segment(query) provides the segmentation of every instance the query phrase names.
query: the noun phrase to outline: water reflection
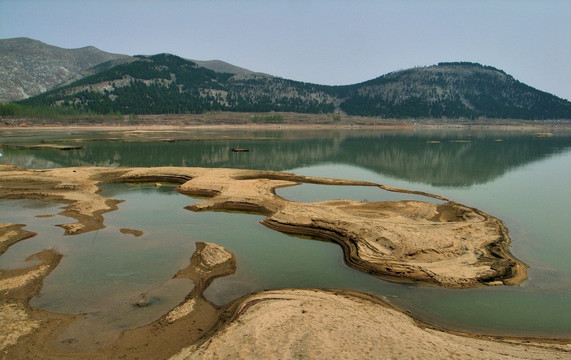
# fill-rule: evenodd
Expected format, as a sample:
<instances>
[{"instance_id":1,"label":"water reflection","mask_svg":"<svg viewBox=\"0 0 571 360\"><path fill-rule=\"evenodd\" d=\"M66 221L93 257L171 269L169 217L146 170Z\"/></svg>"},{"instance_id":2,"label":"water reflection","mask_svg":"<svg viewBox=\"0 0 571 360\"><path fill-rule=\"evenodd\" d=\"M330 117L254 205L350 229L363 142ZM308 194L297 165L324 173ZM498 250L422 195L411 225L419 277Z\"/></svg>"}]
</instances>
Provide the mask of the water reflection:
<instances>
[{"instance_id":1,"label":"water reflection","mask_svg":"<svg viewBox=\"0 0 571 360\"><path fill-rule=\"evenodd\" d=\"M65 222L57 218L34 218L59 212L58 206L36 208L34 201L17 206L0 200L0 220L30 224L29 230L39 232L36 237L16 244L0 258L0 267L21 266L20 261L30 254L46 247L56 249L65 255L59 267L45 280L42 293L30 303L55 312L90 312L85 321L92 321L93 327L83 324L85 331L101 333L102 329L139 325L151 320L130 318L133 310L130 301L144 291L158 288L162 294L172 291L153 315L153 319L180 301L193 285L186 288L170 283L172 275L187 264L196 241L214 242L225 247L236 255L238 267L236 274L216 280L204 295L210 301L222 305L248 293L272 288L313 287L351 289L383 296L427 321L461 329L543 336L569 336L571 320L570 264L567 257L571 250L567 235L571 232L568 219L570 196L569 189L571 150L557 156L551 155L568 148L568 143L558 139L537 139L518 135L523 141L512 141L524 152L538 151L521 161L528 166L503 165L505 175L476 187L434 188L429 191L483 210L502 219L510 230L513 254L532 266L529 280L516 287L494 287L463 290L450 290L431 287L418 287L385 282L344 265L341 248L335 244L290 237L259 225L262 216L234 213L213 212L195 213L185 210L185 206L200 199L192 199L174 192L172 187L107 185L103 195L127 200L119 205L119 210L105 214L105 230L63 238L61 229L52 225ZM304 185L280 190L280 194L294 197L296 190L304 200L324 200L328 198L353 198L357 200L376 201L387 193L374 188ZM384 177L361 166L328 163L296 169L299 174L332 176L382 182ZM433 132L415 138L414 134L385 134L389 143L403 137L420 148L444 145L446 138L452 146L491 141L492 135L468 142L452 142L453 136L436 137ZM340 157L351 138L322 139L336 145L330 148ZM119 232L124 227L141 230L145 234L137 238ZM362 141L374 139L381 143L384 137L362 135ZM400 187L417 189L419 184L405 183ZM127 309L124 318L108 317ZM288 139L282 142L295 144L305 141ZM249 153L251 160L266 154ZM489 167L499 167L497 162L490 160ZM399 151L406 152L406 146L400 146ZM538 145L544 140L550 146ZM117 161L124 161L124 152Z\"/></svg>"},{"instance_id":2,"label":"water reflection","mask_svg":"<svg viewBox=\"0 0 571 360\"><path fill-rule=\"evenodd\" d=\"M96 138L74 136L70 139L86 148L73 151L40 151L4 149L3 161L26 168L44 168L91 165L104 166L189 166L242 168L272 170L283 170L327 163L333 163L355 165L381 174L412 182L439 186L460 187L486 183L517 167L557 154L571 147L571 133L562 132L550 137L536 137L533 133L448 131L369 132L340 130L330 130L318 132L272 131L252 132L239 136L235 134L201 134L215 140L200 139L200 134L193 134L194 140L189 140L191 133L177 133L178 137L164 139L165 134L154 134L144 141L125 138L116 138L117 134L98 134ZM249 153L235 153L230 150L234 147L247 148ZM28 138L21 141L39 142L39 135L32 139ZM99 141L106 137L114 141ZM12 144L18 140L11 138Z\"/></svg>"}]
</instances>

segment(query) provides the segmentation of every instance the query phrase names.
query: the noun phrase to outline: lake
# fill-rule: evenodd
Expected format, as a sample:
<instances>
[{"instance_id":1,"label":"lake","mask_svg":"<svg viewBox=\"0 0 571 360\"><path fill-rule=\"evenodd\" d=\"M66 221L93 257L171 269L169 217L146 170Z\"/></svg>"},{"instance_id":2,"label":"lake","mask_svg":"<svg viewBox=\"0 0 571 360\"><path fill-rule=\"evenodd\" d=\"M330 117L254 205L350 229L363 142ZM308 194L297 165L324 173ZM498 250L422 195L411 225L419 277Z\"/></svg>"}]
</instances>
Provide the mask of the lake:
<instances>
[{"instance_id":1,"label":"lake","mask_svg":"<svg viewBox=\"0 0 571 360\"><path fill-rule=\"evenodd\" d=\"M571 337L571 217L571 131L557 131L551 136L537 137L533 131L482 130L466 128L441 130L418 129L405 131L355 130L224 130L198 129L149 133L87 130L29 131L0 129L1 162L28 168L48 168L91 165L104 166L183 166L245 168L285 171L306 175L371 181L390 186L433 193L484 211L504 221L512 240L510 251L529 266L529 279L518 286L488 287L462 290L400 284L384 281L350 268L344 264L341 248L335 244L289 236L271 230L258 223L264 218L258 215L217 212L194 213L183 208L199 200L176 193L174 187L134 186L113 184L103 186L103 195L126 201L119 204L119 210L104 214L105 229L77 236L63 236L63 230L54 225L70 221L57 214L63 206L26 200L0 200L0 222L24 223L39 235L13 246L0 257L0 268L23 267L26 256L45 248L55 248L64 255L61 263L45 281L40 294L31 300L31 305L60 313L86 313L82 327L113 338L116 331L148 323L178 304L192 288L192 281L170 279L179 269L187 266L197 241L215 242L233 252L237 258L237 274L215 280L205 293L206 299L221 306L245 294L266 289L285 288L328 288L351 289L375 294L429 322L456 329L489 333L554 337ZM308 202L332 199L350 199L366 201L436 200L422 196L392 193L373 188L305 184L277 190L277 194L290 200ZM30 145L43 143L83 146L78 150L17 150L14 145ZM156 305L140 310L131 305L142 291L157 298ZM120 227L144 231L140 237L120 233ZM231 151L233 147L246 148L250 152L236 153Z\"/></svg>"}]
</instances>

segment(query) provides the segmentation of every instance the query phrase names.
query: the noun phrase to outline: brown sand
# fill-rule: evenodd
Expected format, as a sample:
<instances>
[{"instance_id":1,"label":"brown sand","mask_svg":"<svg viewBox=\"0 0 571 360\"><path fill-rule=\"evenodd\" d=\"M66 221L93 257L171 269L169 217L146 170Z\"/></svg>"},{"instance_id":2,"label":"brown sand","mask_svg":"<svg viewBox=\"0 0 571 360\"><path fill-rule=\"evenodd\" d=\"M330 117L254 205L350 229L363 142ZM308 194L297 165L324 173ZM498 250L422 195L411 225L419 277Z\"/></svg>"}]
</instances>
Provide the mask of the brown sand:
<instances>
[{"instance_id":1,"label":"brown sand","mask_svg":"<svg viewBox=\"0 0 571 360\"><path fill-rule=\"evenodd\" d=\"M564 342L540 342L532 340L496 339L489 337L476 338L427 327L377 298L359 293L295 289L268 291L247 297L234 306L232 319L211 338L182 350L170 360L197 359L493 359L567 359L571 356L571 346Z\"/></svg>"},{"instance_id":2,"label":"brown sand","mask_svg":"<svg viewBox=\"0 0 571 360\"><path fill-rule=\"evenodd\" d=\"M21 340L33 338L37 341L52 331L57 327L70 322L70 317L63 315L53 315L41 310L31 309L28 304L32 296L39 292L43 280L59 263L61 255L52 250L45 250L31 256L27 260L40 260L38 264L15 270L0 270L0 359L10 359L9 350L16 348L24 349ZM14 226L17 230L2 234L8 243L15 243L23 236L29 236L28 232L21 230L19 225L7 224L2 224L4 228Z\"/></svg>"},{"instance_id":3,"label":"brown sand","mask_svg":"<svg viewBox=\"0 0 571 360\"><path fill-rule=\"evenodd\" d=\"M194 211L225 210L245 211L260 213L268 216L262 223L270 228L283 232L337 242L343 247L346 262L352 267L395 281L407 282L414 281L448 287L471 287L483 285L516 284L526 279L526 266L513 257L508 250L510 239L501 221L476 209L449 201L439 205L432 203L415 201L383 202L373 203L341 200L310 203L289 201L275 195L274 188L306 183L371 186L380 187L379 191L400 191L410 193L415 191L395 189L373 183L300 176L289 173L228 169L182 168L104 168L88 167L45 170L23 170L11 167L2 167L0 182L0 198L26 198L69 203L62 214L77 219L76 223L61 224L68 235L82 233L103 227L102 213L116 209L117 200L104 197L98 193L100 183L119 182L179 183L178 191L185 194L211 197L187 208ZM417 193L422 195L445 199L435 195Z\"/></svg>"},{"instance_id":4,"label":"brown sand","mask_svg":"<svg viewBox=\"0 0 571 360\"><path fill-rule=\"evenodd\" d=\"M15 145L4 145L4 147L11 148L19 150L55 150L66 151L83 149L83 146L64 145L52 144L42 144L38 145L27 145L23 146Z\"/></svg>"},{"instance_id":5,"label":"brown sand","mask_svg":"<svg viewBox=\"0 0 571 360\"><path fill-rule=\"evenodd\" d=\"M4 253L8 248L17 242L24 240L31 237L35 235L35 233L21 229L26 225L20 224L0 223L0 255Z\"/></svg>"},{"instance_id":6,"label":"brown sand","mask_svg":"<svg viewBox=\"0 0 571 360\"><path fill-rule=\"evenodd\" d=\"M134 229L124 228L119 229L120 233L132 235L136 237L139 237L143 235L144 234L143 231Z\"/></svg>"},{"instance_id":7,"label":"brown sand","mask_svg":"<svg viewBox=\"0 0 571 360\"><path fill-rule=\"evenodd\" d=\"M248 296L223 309L218 308L204 299L202 293L214 278L234 273L236 265L234 256L215 244L199 243L189 266L173 276L192 279L196 286L182 303L151 324L124 332L114 343L92 352L68 352L55 343L59 331L74 320L74 316L53 314L29 307L28 300L39 291L42 281L57 265L62 256L48 249L35 256L42 262L28 268L0 272L0 326L3 331L0 337L0 357L13 359L30 358L135 359L186 358L401 358L564 358L569 356L569 339L556 342L512 338L507 340L486 339L429 328L374 297L352 292L331 292L312 290L279 290ZM349 201L329 201L309 204L288 201L275 195L274 188L294 185L302 182L386 187L372 183L298 176L294 174L260 171L189 168L76 168L32 171L0 166L0 198L27 198L68 204L62 214L74 218L78 222L61 225L69 235L95 230L104 226L101 214L116 209L117 200L104 197L98 193L98 185L108 182L160 182L181 184L178 189L181 193L212 197L188 208L195 211L222 209L257 212L269 216L263 223L278 230L338 242L344 249L346 260L351 266L399 281L414 281L452 287L511 284L525 280L526 267L508 253L509 237L501 221L475 209L451 202L438 205L414 201L373 203ZM14 224L3 224L0 228L1 243L12 244L30 235Z\"/></svg>"},{"instance_id":8,"label":"brown sand","mask_svg":"<svg viewBox=\"0 0 571 360\"><path fill-rule=\"evenodd\" d=\"M28 300L39 291L41 281L59 262L60 256L47 250L35 256L41 263L26 269L3 273L0 277L0 286L4 288L0 303L0 358L5 359L221 359L247 359L258 358L281 359L340 359L353 358L390 359L415 358L438 359L448 358L501 359L567 359L571 353L570 340L559 340L474 336L438 329L419 322L376 297L351 291L287 290L268 291L244 297L224 309L217 309L202 297L202 292L215 277L229 275L235 271L236 264L234 255L216 244L198 243L189 265L174 276L192 279L197 285L184 301L157 321L140 328L126 331L117 342L93 352L66 352L55 344L58 332L70 324L72 316L52 314L31 308L27 305ZM16 284L13 279L27 274L28 278Z\"/></svg>"}]
</instances>

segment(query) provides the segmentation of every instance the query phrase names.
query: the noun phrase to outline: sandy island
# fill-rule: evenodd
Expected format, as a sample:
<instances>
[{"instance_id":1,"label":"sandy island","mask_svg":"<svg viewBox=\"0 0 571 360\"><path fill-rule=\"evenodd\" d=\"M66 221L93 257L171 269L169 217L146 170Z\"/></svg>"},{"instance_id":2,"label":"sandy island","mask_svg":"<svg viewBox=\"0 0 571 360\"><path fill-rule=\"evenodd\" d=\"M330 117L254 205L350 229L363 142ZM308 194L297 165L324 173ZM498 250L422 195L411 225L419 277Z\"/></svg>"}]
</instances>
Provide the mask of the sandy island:
<instances>
[{"instance_id":1,"label":"sandy island","mask_svg":"<svg viewBox=\"0 0 571 360\"><path fill-rule=\"evenodd\" d=\"M84 233L104 227L102 213L115 210L119 200L104 197L99 194L99 186L103 183L177 183L179 193L209 198L186 208L193 211L228 210L260 213L268 217L261 222L268 227L281 232L336 242L343 247L345 259L349 266L393 281L406 282L419 282L454 288L488 285L517 284L526 279L526 266L511 255L508 250L510 240L507 230L501 221L476 209L450 201L440 196L389 187L375 183L301 176L282 172L222 169L159 167L155 168L110 168L88 167L41 170L25 170L3 165L0 171L0 198L34 199L68 204L62 214L74 218L77 222L58 225L66 230L67 235ZM293 186L301 183L309 183L331 185L353 185L377 187L381 191L405 192L441 199L443 204L415 201L383 202L362 202L346 200L337 200L309 203L289 201L276 195L274 190L279 187Z\"/></svg>"},{"instance_id":2,"label":"sandy island","mask_svg":"<svg viewBox=\"0 0 571 360\"><path fill-rule=\"evenodd\" d=\"M266 215L263 224L275 230L337 242L343 247L346 263L358 269L394 281L414 282L456 288L490 285L513 285L526 279L526 266L508 253L509 236L501 221L476 209L452 202L438 196L393 188L371 183L300 176L290 173L225 169L181 168L102 168L90 167L44 170L25 170L8 166L0 166L0 198L33 199L68 204L62 214L77 221L60 225L68 236L103 228L103 213L115 210L119 201L99 195L99 186L104 183L177 183L179 193L209 197L187 208L192 211L231 210L254 212ZM156 321L140 328L124 331L119 339L96 350L84 352L56 341L58 334L76 318L72 315L54 314L29 307L29 300L40 290L42 281L59 263L61 255L51 249L32 256L40 263L23 269L0 271L0 358L11 358L154 359L163 358L185 359L206 358L412 358L514 358L523 359L568 358L571 352L568 339L560 340L486 337L455 333L421 323L376 297L348 291L302 290L276 290L246 296L221 309L203 298L202 293L214 278L234 273L236 265L234 255L216 244L197 243L197 248L188 266L172 276L191 279L196 285L183 302ZM275 195L274 189L302 183L375 186L381 191L408 192L442 199L442 204L413 201L371 203L341 200L312 203L291 202ZM0 250L34 235L15 224L0 224ZM148 306L143 293L138 306Z\"/></svg>"}]
</instances>

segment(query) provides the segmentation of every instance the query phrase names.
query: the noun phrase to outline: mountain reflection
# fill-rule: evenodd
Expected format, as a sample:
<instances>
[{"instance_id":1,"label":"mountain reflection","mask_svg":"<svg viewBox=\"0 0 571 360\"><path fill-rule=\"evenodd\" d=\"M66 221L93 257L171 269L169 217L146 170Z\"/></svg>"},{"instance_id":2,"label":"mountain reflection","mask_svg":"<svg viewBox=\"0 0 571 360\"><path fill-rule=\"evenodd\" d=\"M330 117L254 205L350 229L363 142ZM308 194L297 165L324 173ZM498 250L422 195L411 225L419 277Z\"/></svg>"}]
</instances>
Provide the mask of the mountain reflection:
<instances>
[{"instance_id":1,"label":"mountain reflection","mask_svg":"<svg viewBox=\"0 0 571 360\"><path fill-rule=\"evenodd\" d=\"M363 137L346 139L338 156L340 162L354 164L382 174L404 179L411 182L419 182L437 186L467 186L489 182L514 168L531 162L549 157L571 147L571 136L562 136L543 138L527 135L505 135L501 138L494 136L469 136L459 137L460 134L422 134L383 136L372 138Z\"/></svg>"},{"instance_id":2,"label":"mountain reflection","mask_svg":"<svg viewBox=\"0 0 571 360\"><path fill-rule=\"evenodd\" d=\"M62 166L82 166L86 165L139 167L156 166L224 167L275 170L279 171L324 163L339 163L357 166L382 174L410 181L440 186L467 186L489 182L516 167L551 156L571 148L571 134L564 133L549 137L537 137L527 133L492 132L422 131L396 132L362 132L338 130L303 136L264 133L261 138L225 140L192 140L168 142L158 142L86 141L81 143L86 148L74 151L48 151L6 150L4 159L16 165L29 168L44 168ZM230 150L235 147L247 148L250 152L236 154Z\"/></svg>"}]
</instances>

